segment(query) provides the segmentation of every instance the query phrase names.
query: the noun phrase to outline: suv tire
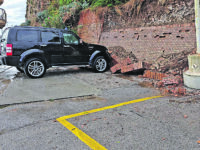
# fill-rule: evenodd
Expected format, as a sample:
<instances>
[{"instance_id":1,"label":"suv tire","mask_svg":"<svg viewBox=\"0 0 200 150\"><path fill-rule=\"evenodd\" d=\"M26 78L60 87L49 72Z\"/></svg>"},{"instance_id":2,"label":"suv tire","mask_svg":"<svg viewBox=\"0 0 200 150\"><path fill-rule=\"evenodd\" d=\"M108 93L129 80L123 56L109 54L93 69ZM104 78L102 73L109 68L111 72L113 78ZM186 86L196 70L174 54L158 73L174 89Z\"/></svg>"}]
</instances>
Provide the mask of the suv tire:
<instances>
[{"instance_id":1,"label":"suv tire","mask_svg":"<svg viewBox=\"0 0 200 150\"><path fill-rule=\"evenodd\" d=\"M37 58L32 58L28 60L27 61L25 64L24 71L27 76L31 78L41 78L46 72L46 67L44 63L41 59Z\"/></svg>"},{"instance_id":2,"label":"suv tire","mask_svg":"<svg viewBox=\"0 0 200 150\"><path fill-rule=\"evenodd\" d=\"M106 59L102 56L97 56L99 57L96 57L93 63L93 69L97 72L105 72L106 71L108 67L108 63Z\"/></svg>"}]
</instances>

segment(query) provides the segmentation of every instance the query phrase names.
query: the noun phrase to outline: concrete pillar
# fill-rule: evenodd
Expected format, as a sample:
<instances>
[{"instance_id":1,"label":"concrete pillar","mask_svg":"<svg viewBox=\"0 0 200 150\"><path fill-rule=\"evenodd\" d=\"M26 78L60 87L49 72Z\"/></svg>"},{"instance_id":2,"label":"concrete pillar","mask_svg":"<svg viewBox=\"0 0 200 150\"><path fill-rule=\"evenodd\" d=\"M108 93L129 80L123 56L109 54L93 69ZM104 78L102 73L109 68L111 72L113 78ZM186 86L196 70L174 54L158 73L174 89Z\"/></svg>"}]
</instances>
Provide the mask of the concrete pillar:
<instances>
[{"instance_id":1,"label":"concrete pillar","mask_svg":"<svg viewBox=\"0 0 200 150\"><path fill-rule=\"evenodd\" d=\"M195 0L195 19L196 33L197 47L197 53L200 54L200 0Z\"/></svg>"},{"instance_id":2,"label":"concrete pillar","mask_svg":"<svg viewBox=\"0 0 200 150\"><path fill-rule=\"evenodd\" d=\"M189 66L189 70L183 73L184 84L188 87L198 89L200 89L200 0L195 0L195 18L196 34L197 51L197 54L191 55L188 56Z\"/></svg>"}]
</instances>

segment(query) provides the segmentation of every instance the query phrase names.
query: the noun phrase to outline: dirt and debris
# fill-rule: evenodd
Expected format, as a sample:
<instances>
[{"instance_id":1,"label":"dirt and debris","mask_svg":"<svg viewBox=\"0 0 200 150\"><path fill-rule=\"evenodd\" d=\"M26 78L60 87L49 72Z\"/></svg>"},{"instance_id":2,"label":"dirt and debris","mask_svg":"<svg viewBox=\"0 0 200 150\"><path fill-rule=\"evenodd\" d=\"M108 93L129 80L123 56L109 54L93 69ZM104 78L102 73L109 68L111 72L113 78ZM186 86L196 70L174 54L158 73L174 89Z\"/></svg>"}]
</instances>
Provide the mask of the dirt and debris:
<instances>
[{"instance_id":1,"label":"dirt and debris","mask_svg":"<svg viewBox=\"0 0 200 150\"><path fill-rule=\"evenodd\" d=\"M172 103L178 103L179 104L186 103L190 104L191 103L198 103L200 99L199 100L199 96L188 96L190 97L186 97L185 99L170 99L169 102Z\"/></svg>"},{"instance_id":2,"label":"dirt and debris","mask_svg":"<svg viewBox=\"0 0 200 150\"><path fill-rule=\"evenodd\" d=\"M143 76L141 77L149 79L149 82L156 88L160 89L161 93L164 95L173 94L171 95L177 96L186 95L186 90L183 85L183 80L182 76L178 75L174 76L173 74L170 74L158 72L151 70L146 70Z\"/></svg>"},{"instance_id":3,"label":"dirt and debris","mask_svg":"<svg viewBox=\"0 0 200 150\"><path fill-rule=\"evenodd\" d=\"M188 57L186 57L190 54L194 54L196 53L196 49L194 49L187 51L183 51L179 53L164 54L159 57L158 58L152 65L150 68L152 70L154 70L158 72L170 74L175 75L182 75L184 71L188 70Z\"/></svg>"},{"instance_id":4,"label":"dirt and debris","mask_svg":"<svg viewBox=\"0 0 200 150\"><path fill-rule=\"evenodd\" d=\"M157 26L169 24L183 24L187 22L194 22L195 17L194 16L194 1L190 0L130 0L130 1L123 5L117 6L113 8L108 10L105 17L104 26L104 31L109 31L113 29L125 28L147 26Z\"/></svg>"},{"instance_id":5,"label":"dirt and debris","mask_svg":"<svg viewBox=\"0 0 200 150\"><path fill-rule=\"evenodd\" d=\"M153 64L147 64L149 63L139 61L136 57L132 52L127 52L123 47L119 46L114 46L116 47L110 47L109 50L110 54L111 52L112 61L111 72L114 73L126 73L135 71L143 69L146 69L143 75L139 75L140 78L145 78L149 81L145 81L140 84L143 86L147 85L153 87L154 87L160 90L163 95L168 95L168 94L176 96L191 95L196 93L194 92L187 92L187 90L184 86L183 81L183 72L187 70L188 68L188 55L191 54L195 54L196 50L197 49L193 49L188 51L183 51L179 53L165 54L161 55ZM198 93L200 92L195 92Z\"/></svg>"},{"instance_id":6,"label":"dirt and debris","mask_svg":"<svg viewBox=\"0 0 200 150\"><path fill-rule=\"evenodd\" d=\"M133 63L138 62L138 60L135 55L131 52L127 52L123 47L119 46L113 46L115 47L110 47L108 48L112 55L114 55L121 58L122 59L130 58L132 64Z\"/></svg>"},{"instance_id":7,"label":"dirt and debris","mask_svg":"<svg viewBox=\"0 0 200 150\"><path fill-rule=\"evenodd\" d=\"M151 66L149 70L146 70L143 76L145 78L154 79L151 81L154 86L155 87L160 89L164 95L167 94L171 94L175 96L178 96L191 94L195 94L194 92L187 92L187 90L184 86L183 81L183 72L187 70L188 70L188 55L197 53L196 52L196 49L194 49L187 51L183 51L179 53L174 53L160 56ZM200 92L195 93L197 94L198 93Z\"/></svg>"}]
</instances>

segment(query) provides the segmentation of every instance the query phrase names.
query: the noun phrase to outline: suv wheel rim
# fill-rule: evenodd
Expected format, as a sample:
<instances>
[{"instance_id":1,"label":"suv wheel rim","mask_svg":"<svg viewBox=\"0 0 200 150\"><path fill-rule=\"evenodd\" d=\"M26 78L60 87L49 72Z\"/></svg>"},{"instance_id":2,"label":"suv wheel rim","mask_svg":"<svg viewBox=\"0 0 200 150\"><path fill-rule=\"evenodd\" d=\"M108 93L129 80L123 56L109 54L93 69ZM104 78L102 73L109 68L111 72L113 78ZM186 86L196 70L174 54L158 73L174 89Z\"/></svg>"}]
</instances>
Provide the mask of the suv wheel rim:
<instances>
[{"instance_id":1,"label":"suv wheel rim","mask_svg":"<svg viewBox=\"0 0 200 150\"><path fill-rule=\"evenodd\" d=\"M107 65L107 63L105 59L101 58L99 59L98 59L96 63L96 67L97 71L104 71L106 69Z\"/></svg>"},{"instance_id":2,"label":"suv wheel rim","mask_svg":"<svg viewBox=\"0 0 200 150\"><path fill-rule=\"evenodd\" d=\"M34 77L38 77L42 75L44 71L44 64L42 62L38 61L33 61L29 63L28 67L28 71L30 75Z\"/></svg>"}]
</instances>

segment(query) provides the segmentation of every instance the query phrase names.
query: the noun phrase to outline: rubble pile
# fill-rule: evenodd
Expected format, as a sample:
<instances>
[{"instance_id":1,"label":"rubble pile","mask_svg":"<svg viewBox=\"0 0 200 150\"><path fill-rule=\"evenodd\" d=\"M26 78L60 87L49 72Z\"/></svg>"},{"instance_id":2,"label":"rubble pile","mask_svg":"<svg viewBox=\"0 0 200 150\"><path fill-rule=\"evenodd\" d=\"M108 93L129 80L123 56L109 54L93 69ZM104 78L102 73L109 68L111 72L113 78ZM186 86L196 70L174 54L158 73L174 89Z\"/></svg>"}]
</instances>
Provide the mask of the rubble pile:
<instances>
[{"instance_id":1,"label":"rubble pile","mask_svg":"<svg viewBox=\"0 0 200 150\"><path fill-rule=\"evenodd\" d=\"M160 89L163 93L164 94L183 95L187 94L186 93L186 89L183 86L183 72L187 70L188 68L188 55L190 54L194 54L196 51L196 49L192 49L194 50L187 51L183 51L179 53L174 53L160 56L152 65L150 68L150 70L146 70L143 76L144 78L148 78L156 80L152 82L154 82L154 86Z\"/></svg>"},{"instance_id":2,"label":"rubble pile","mask_svg":"<svg viewBox=\"0 0 200 150\"><path fill-rule=\"evenodd\" d=\"M130 58L132 63L139 61L138 60L135 55L131 52L127 52L123 47L119 46L113 46L115 47L110 47L108 48L112 55L115 55L120 58L124 59L128 57Z\"/></svg>"},{"instance_id":3,"label":"rubble pile","mask_svg":"<svg viewBox=\"0 0 200 150\"><path fill-rule=\"evenodd\" d=\"M161 55L152 65L150 69L159 72L170 74L177 75L181 75L182 77L183 71L184 71L188 69L188 57L186 57L190 54L194 54L196 51L196 49L189 51L183 51L179 53L175 53L164 55L166 54Z\"/></svg>"},{"instance_id":4,"label":"rubble pile","mask_svg":"<svg viewBox=\"0 0 200 150\"><path fill-rule=\"evenodd\" d=\"M183 86L183 80L182 76L178 75L169 74L157 72L150 70L146 70L143 76L139 76L144 78L153 79L151 81L154 87L159 88L164 95L168 94L179 95L184 95L186 94L186 90Z\"/></svg>"},{"instance_id":5,"label":"rubble pile","mask_svg":"<svg viewBox=\"0 0 200 150\"><path fill-rule=\"evenodd\" d=\"M130 72L136 70L144 69L146 65L146 63L139 61L138 60L135 55L131 52L126 52L126 51L123 47L119 46L114 46L116 47L110 47L108 48L110 53L111 53L112 60L111 69L110 69L112 73L121 72L121 73L125 73Z\"/></svg>"},{"instance_id":6,"label":"rubble pile","mask_svg":"<svg viewBox=\"0 0 200 150\"><path fill-rule=\"evenodd\" d=\"M113 60L112 61L111 72L114 73L118 72L125 73L137 70L143 69L147 69L141 77L144 78L153 79L152 81L151 79L151 84L155 87L160 89L161 90L163 94L184 95L186 94L186 90L183 86L183 78L182 76L184 71L188 69L188 55L190 54L194 54L196 51L196 49L189 51L183 51L179 53L174 53L160 56L152 65L147 64L149 63L139 61L135 56L133 53L129 53L122 47L118 46L116 47L110 47L109 50L111 54Z\"/></svg>"}]
</instances>

